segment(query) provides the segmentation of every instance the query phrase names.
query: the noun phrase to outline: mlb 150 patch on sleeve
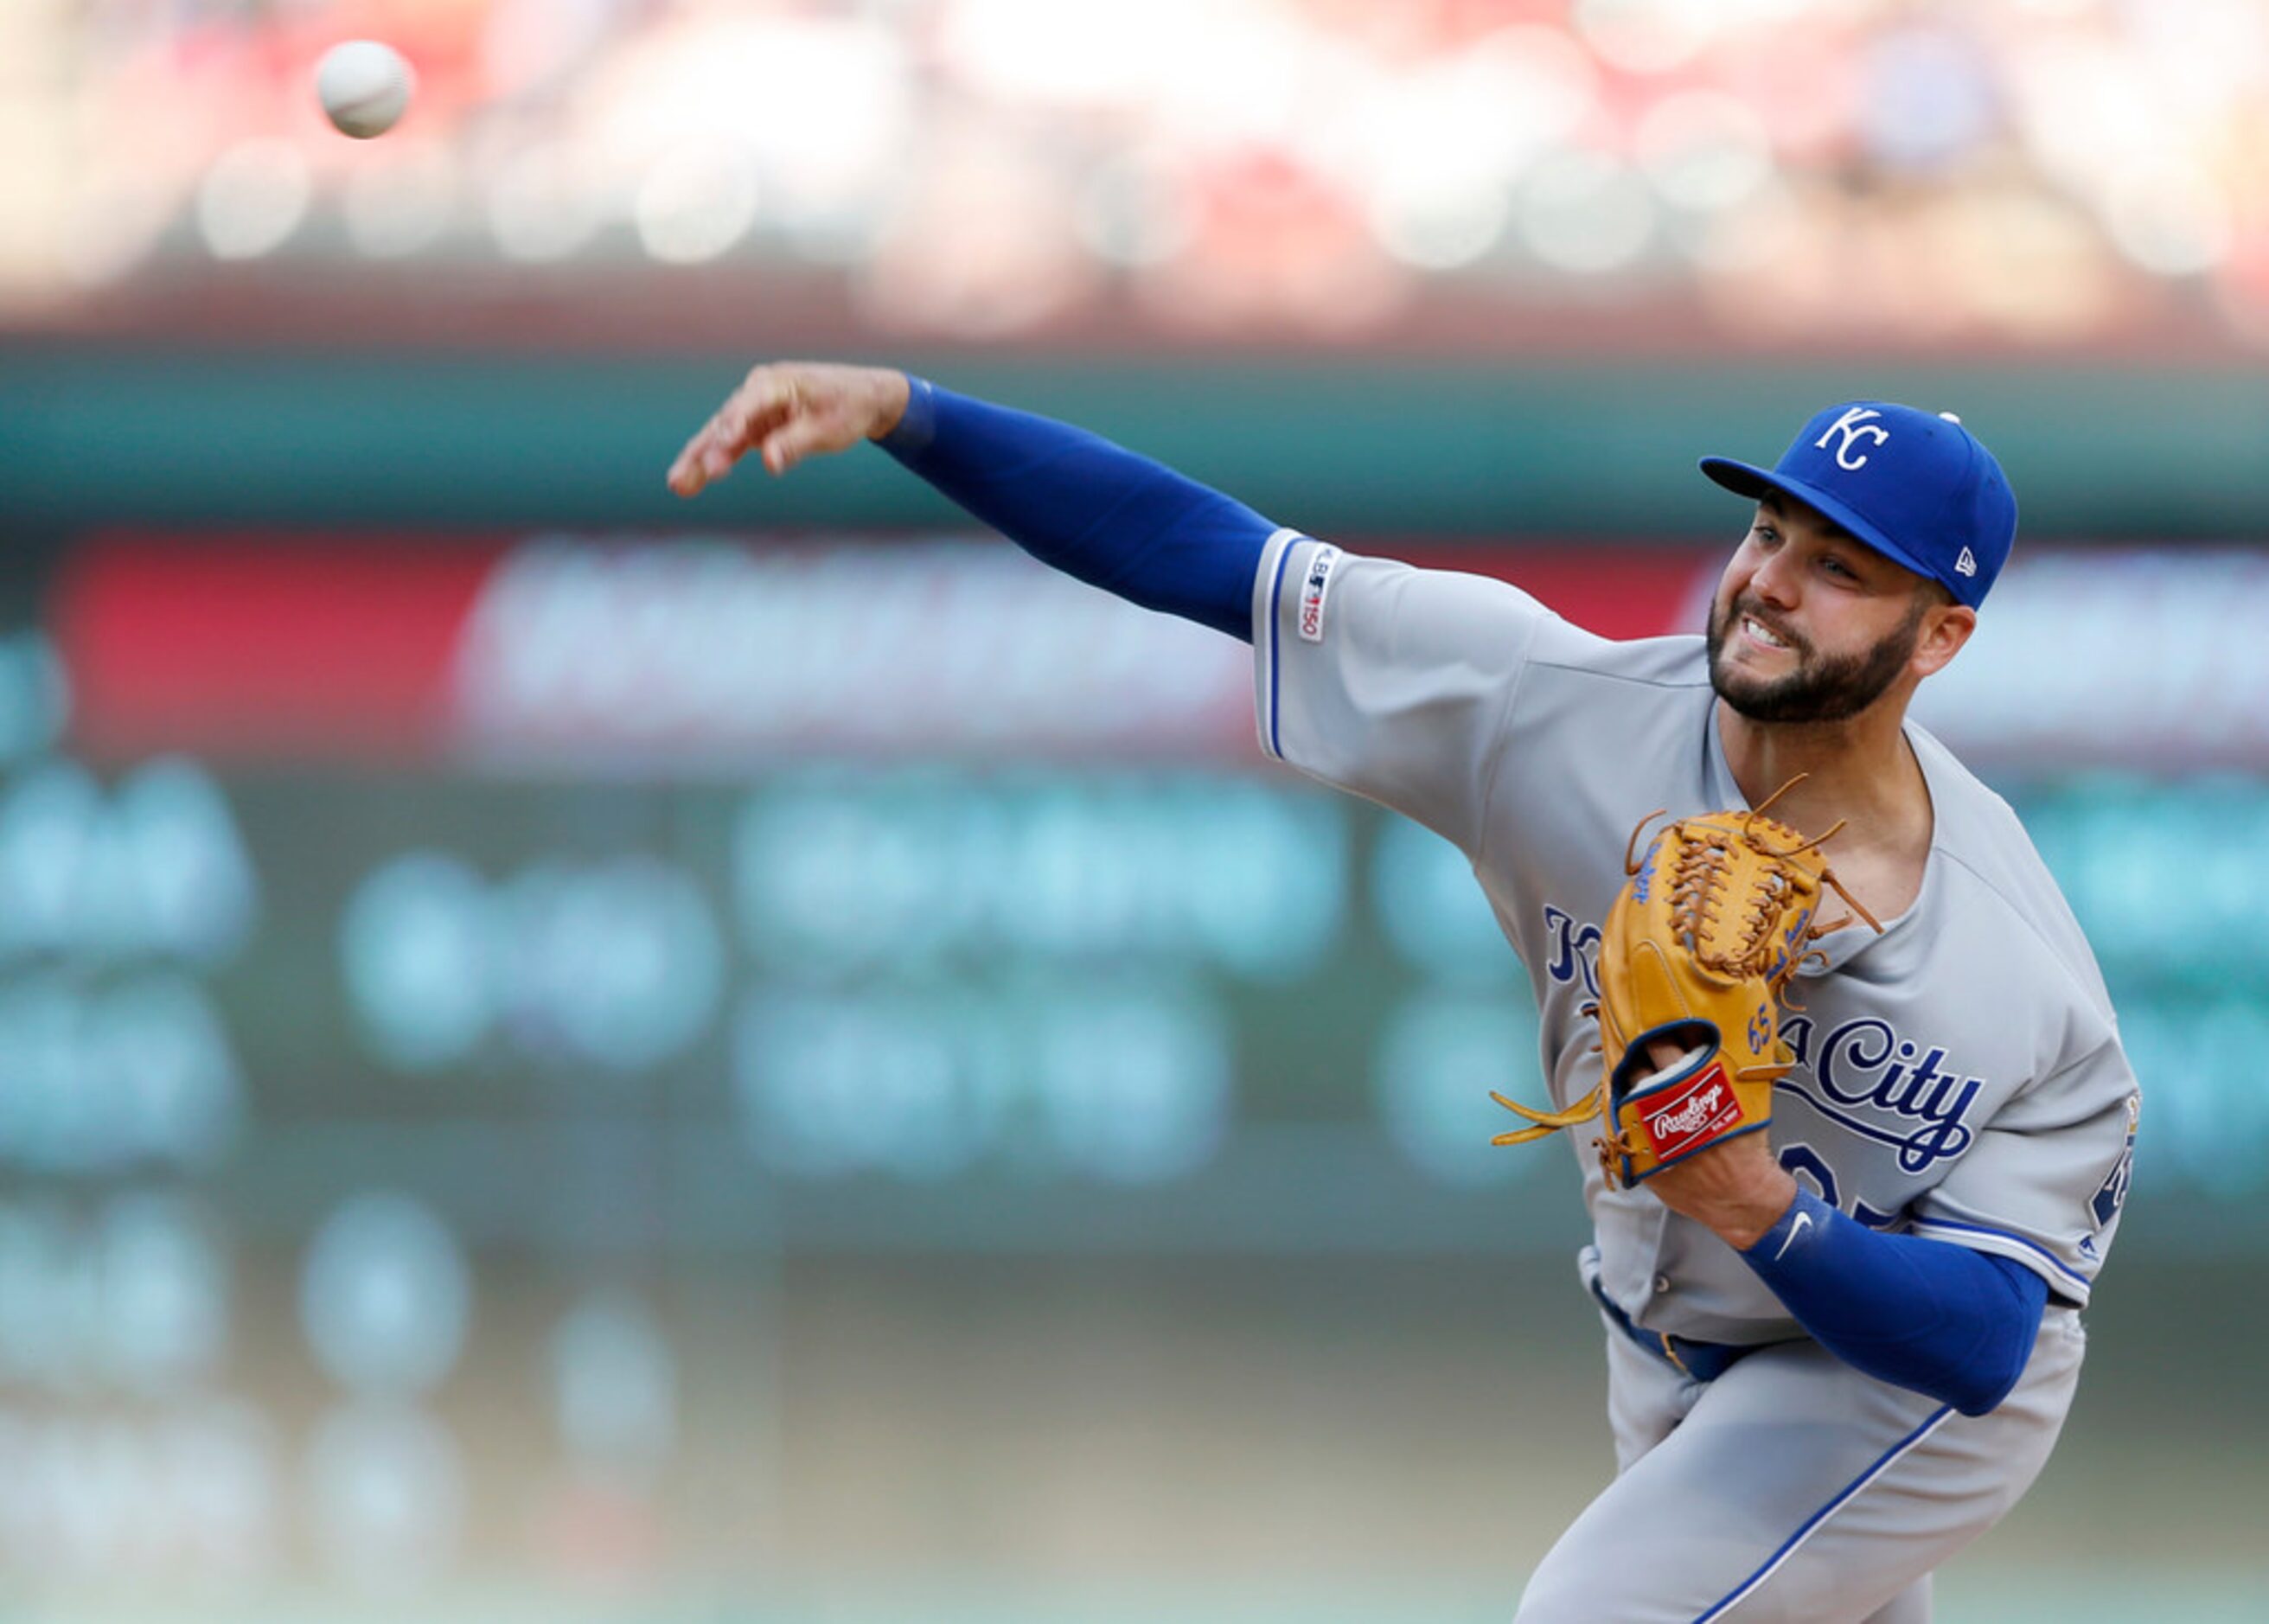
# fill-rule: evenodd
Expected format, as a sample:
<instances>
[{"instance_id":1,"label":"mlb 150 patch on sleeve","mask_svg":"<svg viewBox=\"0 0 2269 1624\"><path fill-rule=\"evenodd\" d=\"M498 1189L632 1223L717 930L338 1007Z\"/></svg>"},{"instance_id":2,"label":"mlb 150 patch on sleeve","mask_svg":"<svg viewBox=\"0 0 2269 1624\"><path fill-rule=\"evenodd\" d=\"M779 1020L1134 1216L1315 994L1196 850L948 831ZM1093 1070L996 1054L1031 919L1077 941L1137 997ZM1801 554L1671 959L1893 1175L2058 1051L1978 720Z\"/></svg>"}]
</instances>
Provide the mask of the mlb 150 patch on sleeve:
<instances>
[{"instance_id":1,"label":"mlb 150 patch on sleeve","mask_svg":"<svg viewBox=\"0 0 2269 1624\"><path fill-rule=\"evenodd\" d=\"M1311 560L1302 580L1297 618L1298 635L1305 641L1319 642L1322 641L1327 600L1333 573L1341 556L1338 548L1319 545Z\"/></svg>"}]
</instances>

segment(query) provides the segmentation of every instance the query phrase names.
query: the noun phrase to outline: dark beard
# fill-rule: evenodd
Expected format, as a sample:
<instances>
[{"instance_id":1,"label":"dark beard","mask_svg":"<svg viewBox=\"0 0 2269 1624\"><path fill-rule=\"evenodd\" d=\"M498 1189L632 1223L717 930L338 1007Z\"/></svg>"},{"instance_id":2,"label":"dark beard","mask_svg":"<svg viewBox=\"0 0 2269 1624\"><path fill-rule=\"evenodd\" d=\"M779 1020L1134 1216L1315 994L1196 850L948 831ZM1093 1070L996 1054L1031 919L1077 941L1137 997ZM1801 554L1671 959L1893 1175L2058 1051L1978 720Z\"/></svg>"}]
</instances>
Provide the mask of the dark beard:
<instances>
[{"instance_id":1,"label":"dark beard","mask_svg":"<svg viewBox=\"0 0 2269 1624\"><path fill-rule=\"evenodd\" d=\"M1778 679L1751 683L1725 668L1721 659L1727 629L1741 614L1755 614L1738 600L1721 616L1713 603L1705 637L1711 684L1718 697L1744 719L1763 723L1830 723L1846 720L1874 704L1913 657L1926 603L1918 597L1903 624L1864 653L1819 657L1808 644L1777 626L1798 658L1795 670Z\"/></svg>"}]
</instances>

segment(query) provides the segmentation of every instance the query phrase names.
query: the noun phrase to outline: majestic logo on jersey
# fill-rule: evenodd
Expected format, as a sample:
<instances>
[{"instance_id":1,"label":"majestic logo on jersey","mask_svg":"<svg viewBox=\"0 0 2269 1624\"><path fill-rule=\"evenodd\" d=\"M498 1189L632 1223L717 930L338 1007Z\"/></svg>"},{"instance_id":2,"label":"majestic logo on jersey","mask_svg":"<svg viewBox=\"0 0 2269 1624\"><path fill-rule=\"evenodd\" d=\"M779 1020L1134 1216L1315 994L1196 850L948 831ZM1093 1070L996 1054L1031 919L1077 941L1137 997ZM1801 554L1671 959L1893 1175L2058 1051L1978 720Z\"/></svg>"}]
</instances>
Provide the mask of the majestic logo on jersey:
<instances>
[{"instance_id":1,"label":"majestic logo on jersey","mask_svg":"<svg viewBox=\"0 0 2269 1624\"><path fill-rule=\"evenodd\" d=\"M2131 1095L2128 1103L2128 1126L2124 1148L2106 1179L2089 1202L2093 1227L2100 1230L2116 1217L2123 1206L2130 1185L2133 1149L2140 1113L2140 1095ZM2082 1249L2093 1256L2093 1248L2083 1239Z\"/></svg>"},{"instance_id":2,"label":"majestic logo on jersey","mask_svg":"<svg viewBox=\"0 0 2269 1624\"><path fill-rule=\"evenodd\" d=\"M1986 1084L1949 1065L1946 1047L1904 1037L1887 1022L1871 1015L1846 1020L1821 1033L1810 1015L1789 1015L1781 1021L1780 1032L1800 1069L1777 1084L1859 1137L1894 1148L1900 1170L1916 1175L1967 1151L1977 1134L1967 1120ZM1599 997L1596 959L1602 932L1548 904L1541 910L1548 937L1544 974L1554 985L1581 988L1592 1000Z\"/></svg>"},{"instance_id":3,"label":"majestic logo on jersey","mask_svg":"<svg viewBox=\"0 0 2269 1624\"><path fill-rule=\"evenodd\" d=\"M1838 466L1854 472L1866 466L1869 457L1864 453L1855 454L1856 445L1860 437L1869 437L1877 447L1888 442L1889 430L1869 420L1881 417L1881 413L1871 408L1855 406L1846 410L1815 442L1815 449L1828 449L1830 437L1841 436L1834 455Z\"/></svg>"},{"instance_id":4,"label":"majestic logo on jersey","mask_svg":"<svg viewBox=\"0 0 2269 1624\"><path fill-rule=\"evenodd\" d=\"M1322 641L1327 596L1333 573L1341 555L1338 549L1327 545L1317 548L1302 583L1297 621L1298 635L1305 641L1319 642Z\"/></svg>"}]
</instances>

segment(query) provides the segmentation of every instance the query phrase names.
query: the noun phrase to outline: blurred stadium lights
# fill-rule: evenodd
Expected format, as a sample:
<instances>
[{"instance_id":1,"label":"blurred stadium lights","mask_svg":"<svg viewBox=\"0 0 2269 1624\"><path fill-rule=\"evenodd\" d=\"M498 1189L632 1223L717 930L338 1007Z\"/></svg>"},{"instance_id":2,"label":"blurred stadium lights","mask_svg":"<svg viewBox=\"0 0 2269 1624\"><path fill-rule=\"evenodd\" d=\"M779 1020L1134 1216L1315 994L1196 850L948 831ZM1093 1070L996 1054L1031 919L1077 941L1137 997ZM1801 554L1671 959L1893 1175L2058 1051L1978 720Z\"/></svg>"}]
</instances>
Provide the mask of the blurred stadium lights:
<instances>
[{"instance_id":1,"label":"blurred stadium lights","mask_svg":"<svg viewBox=\"0 0 2269 1624\"><path fill-rule=\"evenodd\" d=\"M312 188L307 162L293 144L277 138L256 138L232 146L217 159L200 183L196 203L197 222L203 241L214 257L224 260L255 259L277 250L299 227L308 211Z\"/></svg>"},{"instance_id":2,"label":"blurred stadium lights","mask_svg":"<svg viewBox=\"0 0 2269 1624\"><path fill-rule=\"evenodd\" d=\"M1636 131L1635 150L1641 166L1666 202L1701 216L1733 207L1748 200L1766 184L1773 173L1769 135L1763 120L1743 101L1720 90L1702 89L1674 93L1652 105L1641 118Z\"/></svg>"},{"instance_id":3,"label":"blurred stadium lights","mask_svg":"<svg viewBox=\"0 0 2269 1624\"><path fill-rule=\"evenodd\" d=\"M455 166L432 143L413 139L392 145L378 160L360 168L345 181L340 200L349 240L357 252L373 260L410 257L435 246L447 228L461 181Z\"/></svg>"},{"instance_id":4,"label":"blurred stadium lights","mask_svg":"<svg viewBox=\"0 0 2269 1624\"><path fill-rule=\"evenodd\" d=\"M1231 327L1357 336L1386 330L1423 298L1452 292L1487 310L1561 301L1699 308L1728 336L2072 339L2187 320L2269 338L2263 105L2269 105L2269 14L2251 0L2146 7L2099 0L1998 0L1919 10L1887 0L1612 0L1369 7L1272 1L876 0L820 10L758 1L653 7L604 0L366 0L353 26L402 44L421 68L421 99L402 130L376 144L341 142L309 105L307 64L338 28L334 8L10 7L11 128L63 161L0 188L0 321L28 321L207 282L228 262L259 257L351 301L355 262L412 262L437 275L512 262L556 264L598 299L636 263L838 267L850 306L888 332L983 338L1087 318L1197 332ZM1874 286L1881 246L1850 219L1860 200L1943 262L1926 299L1852 300L1816 290Z\"/></svg>"},{"instance_id":5,"label":"blurred stadium lights","mask_svg":"<svg viewBox=\"0 0 2269 1624\"><path fill-rule=\"evenodd\" d=\"M301 1285L300 1309L305 1333L323 1370L342 1387L367 1397L410 1399L430 1391L449 1374L463 1347L472 1309L473 1285L465 1258L447 1224L411 1197L373 1192L351 1196L336 1208L307 1247Z\"/></svg>"},{"instance_id":6,"label":"blurred stadium lights","mask_svg":"<svg viewBox=\"0 0 2269 1624\"><path fill-rule=\"evenodd\" d=\"M1575 0L1571 11L1577 35L1605 64L1636 74L1662 74L1681 68L1695 59L1725 26L1748 20L1740 14L1748 8L1715 5L1711 0Z\"/></svg>"},{"instance_id":7,"label":"blurred stadium lights","mask_svg":"<svg viewBox=\"0 0 2269 1624\"><path fill-rule=\"evenodd\" d=\"M677 1365L663 1324L642 1296L625 1288L600 1288L585 1294L555 1327L548 1346L558 1430L567 1453L590 1470L632 1487L647 1487L672 1452L677 1428Z\"/></svg>"},{"instance_id":8,"label":"blurred stadium lights","mask_svg":"<svg viewBox=\"0 0 2269 1624\"><path fill-rule=\"evenodd\" d=\"M313 1523L315 1543L334 1573L366 1596L396 1598L416 1593L432 1583L457 1557L468 1511L467 1465L459 1443L447 1426L411 1401L392 1399L354 1399L335 1406L318 1422L307 1450L306 1513Z\"/></svg>"},{"instance_id":9,"label":"blurred stadium lights","mask_svg":"<svg viewBox=\"0 0 2269 1624\"><path fill-rule=\"evenodd\" d=\"M586 247L600 225L593 200L575 185L572 157L556 144L546 142L521 148L499 163L487 179L488 224L499 249L512 260L543 263L565 259Z\"/></svg>"}]
</instances>

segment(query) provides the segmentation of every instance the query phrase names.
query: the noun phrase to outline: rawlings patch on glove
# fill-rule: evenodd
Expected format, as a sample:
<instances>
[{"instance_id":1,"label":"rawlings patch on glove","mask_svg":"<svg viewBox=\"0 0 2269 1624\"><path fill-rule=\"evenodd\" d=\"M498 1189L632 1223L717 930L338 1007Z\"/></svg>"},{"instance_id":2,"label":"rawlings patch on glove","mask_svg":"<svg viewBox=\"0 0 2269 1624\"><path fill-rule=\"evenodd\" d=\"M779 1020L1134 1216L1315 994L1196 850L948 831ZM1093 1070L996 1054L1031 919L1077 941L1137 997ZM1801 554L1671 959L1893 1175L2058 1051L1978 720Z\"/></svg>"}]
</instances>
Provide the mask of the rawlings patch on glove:
<instances>
[{"instance_id":1,"label":"rawlings patch on glove","mask_svg":"<svg viewBox=\"0 0 2269 1624\"><path fill-rule=\"evenodd\" d=\"M1772 1085L1794 1062L1778 1031L1782 993L1818 937L1850 921L1820 928L1812 923L1823 890L1833 890L1872 926L1881 928L1837 881L1815 850L1844 825L1809 840L1764 813L1783 789L1755 808L1674 820L1661 830L1635 862L1638 840L1659 811L1641 821L1626 848L1625 884L1607 917L1598 956L1599 1001L1586 1009L1600 1021L1603 1071L1599 1089L1564 1111L1538 1112L1494 1093L1491 1097L1533 1125L1497 1136L1493 1144L1521 1144L1598 1117L1606 1130L1596 1145L1608 1179L1628 1189L1665 1167L1731 1138L1766 1127L1771 1117Z\"/></svg>"}]
</instances>

